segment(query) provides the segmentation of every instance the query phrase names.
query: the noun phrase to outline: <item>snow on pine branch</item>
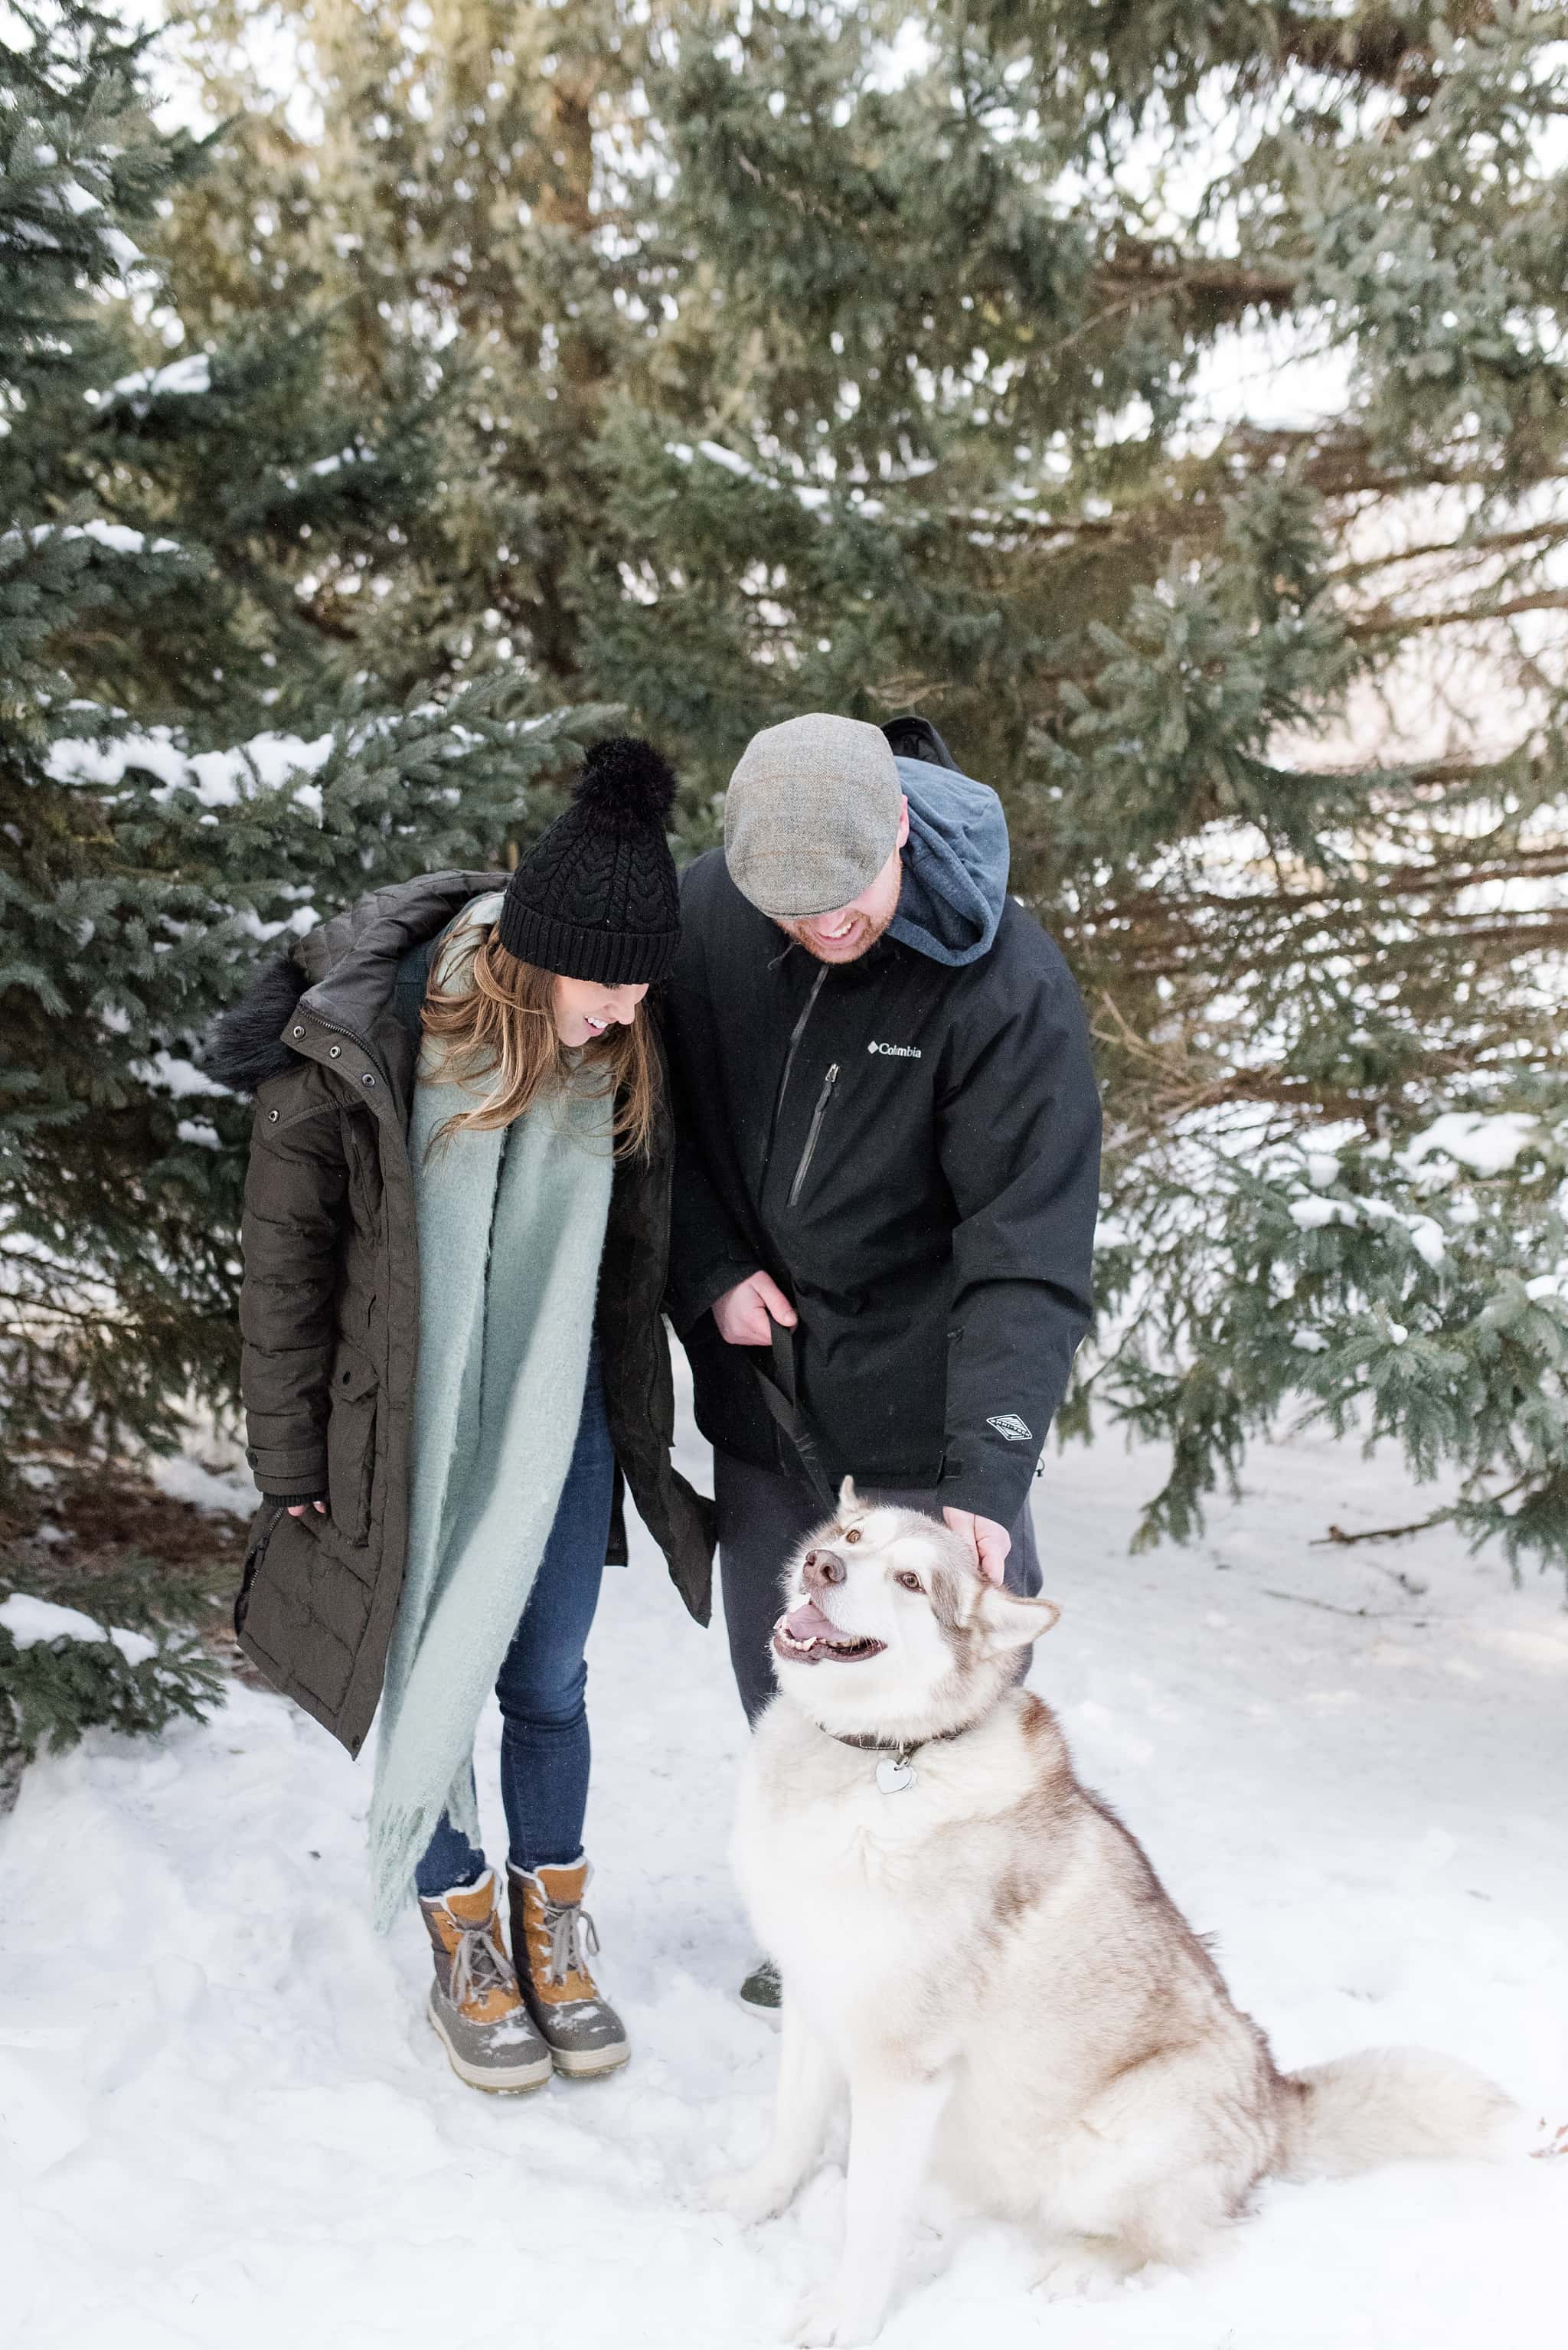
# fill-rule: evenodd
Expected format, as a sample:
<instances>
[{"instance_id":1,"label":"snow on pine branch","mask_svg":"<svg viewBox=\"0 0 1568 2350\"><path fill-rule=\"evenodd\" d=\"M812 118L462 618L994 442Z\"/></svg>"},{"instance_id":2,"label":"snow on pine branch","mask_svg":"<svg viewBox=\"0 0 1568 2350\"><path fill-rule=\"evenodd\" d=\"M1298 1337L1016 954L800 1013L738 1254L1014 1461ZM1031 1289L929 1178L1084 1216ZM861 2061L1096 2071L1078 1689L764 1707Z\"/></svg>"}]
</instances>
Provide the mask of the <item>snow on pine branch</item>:
<instances>
[{"instance_id":1,"label":"snow on pine branch","mask_svg":"<svg viewBox=\"0 0 1568 2350\"><path fill-rule=\"evenodd\" d=\"M150 796L160 802L182 790L211 809L234 806L258 790L289 793L295 803L320 814L320 793L311 779L334 751L334 737L330 733L308 741L296 735L265 733L231 749L192 754L181 750L168 727L155 727L142 732L100 739L64 738L52 744L47 764L51 781L99 789L114 789L131 769L161 776L162 782Z\"/></svg>"},{"instance_id":2,"label":"snow on pine branch","mask_svg":"<svg viewBox=\"0 0 1568 2350\"><path fill-rule=\"evenodd\" d=\"M128 1072L151 1090L161 1091L177 1099L196 1096L229 1097L229 1089L217 1083L189 1060L173 1055L161 1047L146 1059L130 1061Z\"/></svg>"},{"instance_id":3,"label":"snow on pine branch","mask_svg":"<svg viewBox=\"0 0 1568 2350\"><path fill-rule=\"evenodd\" d=\"M107 407L111 401L123 400L136 416L146 416L151 400L169 396L202 396L212 390L211 364L207 353L195 351L158 368L145 367L114 381L107 396L92 390L86 395L90 404Z\"/></svg>"},{"instance_id":4,"label":"snow on pine branch","mask_svg":"<svg viewBox=\"0 0 1568 2350\"><path fill-rule=\"evenodd\" d=\"M111 553L129 555L177 555L182 551L178 542L162 536L150 541L142 531L97 516L80 524L39 523L24 529L15 527L0 536L0 548L25 544L36 548L51 540L92 540Z\"/></svg>"},{"instance_id":5,"label":"snow on pine branch","mask_svg":"<svg viewBox=\"0 0 1568 2350\"><path fill-rule=\"evenodd\" d=\"M1443 1113L1400 1153L1402 1163L1412 1170L1437 1157L1445 1156L1482 1176L1511 1170L1523 1151L1541 1136L1542 1120L1532 1113L1508 1110L1490 1115L1465 1111Z\"/></svg>"},{"instance_id":6,"label":"snow on pine branch","mask_svg":"<svg viewBox=\"0 0 1568 2350\"><path fill-rule=\"evenodd\" d=\"M60 1639L90 1644L111 1643L130 1665L147 1662L158 1653L157 1643L142 1633L99 1624L80 1610L17 1591L0 1603L0 1626L8 1633L18 1650Z\"/></svg>"},{"instance_id":7,"label":"snow on pine branch","mask_svg":"<svg viewBox=\"0 0 1568 2350\"><path fill-rule=\"evenodd\" d=\"M167 726L92 737L62 737L51 746L46 764L50 781L111 792L133 770L162 779L149 796L161 804L182 791L211 810L234 806L262 793L286 795L294 804L320 817L322 791L314 779L336 754L353 757L410 725L428 729L440 739L435 747L450 759L462 758L483 748L486 736L475 726L433 702L397 715L381 714L310 739L291 733L265 732L238 745L207 752L186 753ZM561 712L504 722L506 739L518 743L531 736L550 740L561 728Z\"/></svg>"}]
</instances>

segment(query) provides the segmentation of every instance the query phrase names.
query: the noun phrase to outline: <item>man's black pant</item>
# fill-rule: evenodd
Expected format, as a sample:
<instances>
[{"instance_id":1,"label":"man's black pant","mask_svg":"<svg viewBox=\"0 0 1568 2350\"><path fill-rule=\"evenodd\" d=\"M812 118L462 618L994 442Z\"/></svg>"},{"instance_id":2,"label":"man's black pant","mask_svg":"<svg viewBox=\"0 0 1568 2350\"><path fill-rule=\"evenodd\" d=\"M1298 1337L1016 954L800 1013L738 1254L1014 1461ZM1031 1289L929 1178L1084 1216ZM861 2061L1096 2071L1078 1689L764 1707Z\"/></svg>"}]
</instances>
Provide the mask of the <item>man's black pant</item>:
<instances>
[{"instance_id":1,"label":"man's black pant","mask_svg":"<svg viewBox=\"0 0 1568 2350\"><path fill-rule=\"evenodd\" d=\"M781 1577L784 1565L801 1542L823 1522L827 1513L805 1479L754 1466L715 1449L714 1488L722 1588L732 1667L747 1720L753 1722L775 1694L770 1635L783 1606ZM1027 1501L1012 1530L1012 1544L1004 1570L1007 1587L1028 1596L1039 1593L1042 1580ZM867 1487L863 1496L940 1514L931 1491Z\"/></svg>"}]
</instances>

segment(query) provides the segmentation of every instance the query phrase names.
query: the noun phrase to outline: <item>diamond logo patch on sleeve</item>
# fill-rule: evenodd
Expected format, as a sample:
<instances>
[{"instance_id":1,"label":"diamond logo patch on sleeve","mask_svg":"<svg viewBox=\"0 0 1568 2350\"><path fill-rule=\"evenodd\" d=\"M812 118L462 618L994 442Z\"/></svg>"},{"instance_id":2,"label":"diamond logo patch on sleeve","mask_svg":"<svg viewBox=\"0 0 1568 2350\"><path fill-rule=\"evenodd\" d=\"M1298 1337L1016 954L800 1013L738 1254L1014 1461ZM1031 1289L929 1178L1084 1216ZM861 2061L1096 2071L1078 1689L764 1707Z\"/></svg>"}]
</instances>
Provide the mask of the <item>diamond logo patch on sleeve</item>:
<instances>
[{"instance_id":1,"label":"diamond logo patch on sleeve","mask_svg":"<svg viewBox=\"0 0 1568 2350\"><path fill-rule=\"evenodd\" d=\"M988 1417L987 1424L992 1427L1007 1440L1015 1442L1032 1440L1032 1431L1026 1423L1015 1414L1002 1414Z\"/></svg>"}]
</instances>

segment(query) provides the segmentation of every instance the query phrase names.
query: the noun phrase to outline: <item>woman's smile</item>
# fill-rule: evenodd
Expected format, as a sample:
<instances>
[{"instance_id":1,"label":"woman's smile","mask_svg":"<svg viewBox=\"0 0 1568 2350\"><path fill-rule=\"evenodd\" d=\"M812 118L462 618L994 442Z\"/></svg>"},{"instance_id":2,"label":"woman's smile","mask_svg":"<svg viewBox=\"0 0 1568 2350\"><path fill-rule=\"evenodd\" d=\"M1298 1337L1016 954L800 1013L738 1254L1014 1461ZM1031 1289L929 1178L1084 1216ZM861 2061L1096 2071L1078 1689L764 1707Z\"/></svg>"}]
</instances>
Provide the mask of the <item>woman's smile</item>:
<instances>
[{"instance_id":1,"label":"woman's smile","mask_svg":"<svg viewBox=\"0 0 1568 2350\"><path fill-rule=\"evenodd\" d=\"M559 976L554 982L554 1017L558 1035L567 1048L579 1048L604 1036L615 1024L628 1025L635 1018L639 1005L647 993L646 983L610 988L602 983Z\"/></svg>"}]
</instances>

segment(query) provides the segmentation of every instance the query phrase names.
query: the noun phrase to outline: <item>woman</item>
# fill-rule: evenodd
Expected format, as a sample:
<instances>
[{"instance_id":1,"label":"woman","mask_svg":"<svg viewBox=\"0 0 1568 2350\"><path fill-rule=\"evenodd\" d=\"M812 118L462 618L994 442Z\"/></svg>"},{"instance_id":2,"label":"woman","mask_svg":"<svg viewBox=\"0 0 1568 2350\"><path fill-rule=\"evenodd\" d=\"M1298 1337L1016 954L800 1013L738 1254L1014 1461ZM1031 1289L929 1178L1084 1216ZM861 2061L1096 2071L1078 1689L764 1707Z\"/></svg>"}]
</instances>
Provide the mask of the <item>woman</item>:
<instances>
[{"instance_id":1,"label":"woman","mask_svg":"<svg viewBox=\"0 0 1568 2350\"><path fill-rule=\"evenodd\" d=\"M697 1619L709 1614L710 1509L670 1466L673 1401L662 1319L672 1147L661 1047L643 999L673 961L680 908L664 829L675 780L650 745L619 739L590 752L571 805L511 875L443 873L383 890L302 941L221 1024L209 1062L216 1077L257 1094L244 1229L243 1379L251 1463L263 1493L235 1613L240 1644L263 1672L358 1752L381 1700L369 1846L377 1922L388 1926L413 1882L433 1948L430 2016L459 2075L477 2087L514 2091L615 2068L629 2054L624 2027L594 1982L582 1833L589 1766L583 1652L606 1556L624 1558L619 1471ZM471 1759L474 1725L492 1681L501 1701L512 1957L503 1934L496 1877L479 1846Z\"/></svg>"}]
</instances>

